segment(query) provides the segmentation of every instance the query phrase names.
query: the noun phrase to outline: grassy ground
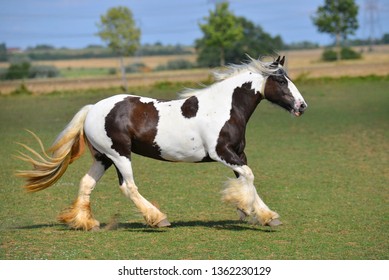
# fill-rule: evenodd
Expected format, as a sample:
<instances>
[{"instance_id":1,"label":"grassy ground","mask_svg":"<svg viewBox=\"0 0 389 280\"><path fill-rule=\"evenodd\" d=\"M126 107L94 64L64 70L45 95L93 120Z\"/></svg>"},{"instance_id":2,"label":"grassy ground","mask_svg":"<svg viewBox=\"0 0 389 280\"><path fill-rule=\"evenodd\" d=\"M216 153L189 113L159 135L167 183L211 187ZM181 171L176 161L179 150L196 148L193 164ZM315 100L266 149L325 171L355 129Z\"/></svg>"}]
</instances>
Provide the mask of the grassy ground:
<instances>
[{"instance_id":1,"label":"grassy ground","mask_svg":"<svg viewBox=\"0 0 389 280\"><path fill-rule=\"evenodd\" d=\"M258 191L268 205L280 214L284 225L276 229L254 226L238 221L234 209L220 201L220 192L223 181L234 174L218 163L200 164L172 164L134 157L135 178L142 194L151 201L157 201L163 211L167 213L173 227L166 229L152 229L144 225L134 206L121 195L114 170L109 170L92 194L92 205L95 216L105 225L116 214L118 221L118 230L91 232L73 231L55 221L58 212L69 205L77 195L79 180L89 167L91 160L88 154L72 165L62 179L50 189L34 194L26 194L19 186L23 183L13 176L13 170L28 167L12 158L18 148L15 141L33 144L32 138L22 128L34 130L48 146L82 105L94 102L115 92L98 91L38 96L9 96L0 98L0 159L0 259L388 259L389 203L389 96L387 90L389 83L388 78L352 79L299 81L298 86L309 104L308 112L300 118L294 118L264 101L253 116L249 124L247 136L247 156L255 175ZM157 88L136 88L138 94L165 98L172 97L182 86L161 85Z\"/></svg>"},{"instance_id":2,"label":"grassy ground","mask_svg":"<svg viewBox=\"0 0 389 280\"><path fill-rule=\"evenodd\" d=\"M81 78L86 77L101 76L105 76L109 75L110 68L65 68L61 69L60 76L66 78Z\"/></svg>"}]
</instances>

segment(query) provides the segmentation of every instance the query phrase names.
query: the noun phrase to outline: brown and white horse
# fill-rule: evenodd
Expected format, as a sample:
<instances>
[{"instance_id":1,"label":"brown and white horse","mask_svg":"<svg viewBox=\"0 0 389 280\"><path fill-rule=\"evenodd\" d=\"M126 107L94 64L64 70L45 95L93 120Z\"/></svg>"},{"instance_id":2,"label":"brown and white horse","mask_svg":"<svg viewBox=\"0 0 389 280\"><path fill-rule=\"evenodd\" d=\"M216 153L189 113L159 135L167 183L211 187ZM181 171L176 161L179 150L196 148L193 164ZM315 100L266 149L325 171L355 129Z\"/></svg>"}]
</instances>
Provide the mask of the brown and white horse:
<instances>
[{"instance_id":1,"label":"brown and white horse","mask_svg":"<svg viewBox=\"0 0 389 280\"><path fill-rule=\"evenodd\" d=\"M94 159L94 163L80 182L79 193L73 205L60 214L59 220L76 229L90 230L99 228L99 222L93 218L90 206L90 195L99 179L110 166L114 165L118 173L120 189L126 197L132 200L143 216L148 225L155 227L164 227L170 225L165 214L140 194L134 180L131 157L132 153L160 160L175 162L220 162L232 169L237 178L228 180L223 191L223 200L232 204L238 209L241 219L251 215L254 222L264 225L275 226L281 224L278 214L270 210L258 195L254 183L254 175L247 163L245 152L245 133L247 122L261 100L265 99L284 108L295 116L300 116L308 106L298 90L287 75L283 68L285 56L274 61L266 62L252 59L250 63L231 67L226 71L215 75L217 82L206 88L185 93L184 98L175 100L162 100L123 94L113 96L82 108L59 135L50 149L46 153L39 138L33 134L40 144L42 151L42 155L27 146L22 144L32 155L21 154L20 158L32 164L33 170L19 171L17 175L26 179L25 189L32 192L44 189L54 184L63 174L69 165L83 153L86 142Z\"/></svg>"}]
</instances>

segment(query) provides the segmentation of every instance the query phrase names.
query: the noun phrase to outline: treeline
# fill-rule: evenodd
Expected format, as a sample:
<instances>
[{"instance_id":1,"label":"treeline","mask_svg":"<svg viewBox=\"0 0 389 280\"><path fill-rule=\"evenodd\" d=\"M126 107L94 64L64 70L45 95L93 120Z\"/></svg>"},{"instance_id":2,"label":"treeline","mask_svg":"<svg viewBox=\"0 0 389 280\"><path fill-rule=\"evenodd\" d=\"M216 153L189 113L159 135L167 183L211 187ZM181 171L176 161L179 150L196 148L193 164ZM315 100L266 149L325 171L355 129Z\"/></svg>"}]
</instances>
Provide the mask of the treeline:
<instances>
[{"instance_id":1,"label":"treeline","mask_svg":"<svg viewBox=\"0 0 389 280\"><path fill-rule=\"evenodd\" d=\"M5 43L0 43L0 62L9 62L15 56L22 56L32 61L64 60L69 59L105 58L116 57L116 56L109 48L98 45L90 45L82 49L56 48L50 45L42 44L33 47L29 47L23 51L22 50L16 51L8 50ZM141 46L135 56L146 56L169 55L189 54L197 52L193 46L175 45L164 45L159 42L152 44L146 44ZM265 34L266 39L262 37L264 32L258 27L251 26L251 31L256 31L257 37L261 37L261 44L257 44L258 48L263 48L263 42L273 42L270 47L275 47L273 50L277 51L282 50L313 49L321 47L316 43L308 41L297 42L289 44L284 43L281 38L273 38L267 34ZM371 40L355 39L346 41L348 46L358 46L371 44ZM385 33L382 38L374 40L373 43L377 45L384 44L389 44L389 34Z\"/></svg>"},{"instance_id":2,"label":"treeline","mask_svg":"<svg viewBox=\"0 0 389 280\"><path fill-rule=\"evenodd\" d=\"M29 47L23 51L8 50L6 45L4 43L0 45L0 61L9 61L14 56L24 56L25 58L33 61L36 60L44 61L53 60L79 59L96 58L104 58L117 57L109 48L97 45L91 45L81 49L57 48L50 45L41 44L34 47ZM194 52L193 47L180 45L181 44L173 45L163 45L158 42L154 44L145 44L139 48L136 54L138 56L174 55L181 54L189 54Z\"/></svg>"},{"instance_id":3,"label":"treeline","mask_svg":"<svg viewBox=\"0 0 389 280\"><path fill-rule=\"evenodd\" d=\"M374 44L375 45L380 45L389 44L389 33L385 33L381 38L377 39L361 39L347 40L346 43L349 46L362 46Z\"/></svg>"},{"instance_id":4,"label":"treeline","mask_svg":"<svg viewBox=\"0 0 389 280\"><path fill-rule=\"evenodd\" d=\"M17 57L22 57L26 60L33 61L42 61L59 60L76 59L99 58L106 58L117 57L109 48L98 45L90 45L82 49L56 48L50 45L42 44L22 50L9 50L5 43L0 44L0 62L12 62L12 58ZM178 45L164 45L158 42L153 44L144 44L138 49L135 55L140 56L177 55L184 54L191 54L196 53L196 47L177 44ZM274 39L266 34L265 38L261 37L264 33L260 28L258 37L259 37L263 40L268 41L267 44L275 48L274 50L286 49L290 50L295 49L311 49L321 47L316 43L306 41L289 44L284 44L281 38L278 38L276 44L268 43ZM263 47L262 41L261 44L257 45L256 49ZM256 41L252 44L255 45Z\"/></svg>"}]
</instances>

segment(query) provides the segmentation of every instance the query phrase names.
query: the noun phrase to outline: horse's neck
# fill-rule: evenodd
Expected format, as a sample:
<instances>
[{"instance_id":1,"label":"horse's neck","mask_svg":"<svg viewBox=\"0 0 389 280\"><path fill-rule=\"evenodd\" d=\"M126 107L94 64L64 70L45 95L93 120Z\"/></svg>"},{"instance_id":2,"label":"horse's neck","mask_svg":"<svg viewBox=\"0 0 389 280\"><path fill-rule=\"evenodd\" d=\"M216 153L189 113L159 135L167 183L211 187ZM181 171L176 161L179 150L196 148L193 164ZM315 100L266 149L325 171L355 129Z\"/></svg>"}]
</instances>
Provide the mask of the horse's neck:
<instances>
[{"instance_id":1,"label":"horse's neck","mask_svg":"<svg viewBox=\"0 0 389 280\"><path fill-rule=\"evenodd\" d=\"M223 81L219 83L220 88L217 92L220 94L230 95L230 97L232 104L232 113L238 114L244 116L244 120L247 122L255 110L257 106L264 97L261 92L263 91L263 84L265 80L261 75L252 73L248 71L245 71L228 78Z\"/></svg>"},{"instance_id":2,"label":"horse's neck","mask_svg":"<svg viewBox=\"0 0 389 280\"><path fill-rule=\"evenodd\" d=\"M265 78L260 74L247 70L242 70L242 71L227 78L220 83L227 87L235 88L243 84L247 83L251 83L251 88L256 92L262 92L263 90L263 83L265 82Z\"/></svg>"}]
</instances>

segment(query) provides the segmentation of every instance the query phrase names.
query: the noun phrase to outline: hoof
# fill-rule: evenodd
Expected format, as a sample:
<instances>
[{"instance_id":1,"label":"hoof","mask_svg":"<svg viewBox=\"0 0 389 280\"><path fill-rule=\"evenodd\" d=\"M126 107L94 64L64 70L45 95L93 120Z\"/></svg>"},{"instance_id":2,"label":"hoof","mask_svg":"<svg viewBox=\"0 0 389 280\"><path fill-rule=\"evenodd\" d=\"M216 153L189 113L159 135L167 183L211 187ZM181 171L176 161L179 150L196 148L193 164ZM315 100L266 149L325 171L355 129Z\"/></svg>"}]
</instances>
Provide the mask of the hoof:
<instances>
[{"instance_id":1,"label":"hoof","mask_svg":"<svg viewBox=\"0 0 389 280\"><path fill-rule=\"evenodd\" d=\"M171 226L170 222L166 219L164 219L160 221L156 226L158 228L164 227L168 227Z\"/></svg>"},{"instance_id":2,"label":"hoof","mask_svg":"<svg viewBox=\"0 0 389 280\"><path fill-rule=\"evenodd\" d=\"M95 226L91 228L90 231L95 231L93 232L100 231L100 227L99 226Z\"/></svg>"},{"instance_id":3,"label":"hoof","mask_svg":"<svg viewBox=\"0 0 389 280\"><path fill-rule=\"evenodd\" d=\"M282 223L279 219L275 218L277 219L274 219L267 223L266 226L274 227L282 225Z\"/></svg>"},{"instance_id":4,"label":"hoof","mask_svg":"<svg viewBox=\"0 0 389 280\"><path fill-rule=\"evenodd\" d=\"M242 210L238 208L237 209L237 213L238 211L239 218L241 221L245 220L248 215Z\"/></svg>"}]
</instances>

